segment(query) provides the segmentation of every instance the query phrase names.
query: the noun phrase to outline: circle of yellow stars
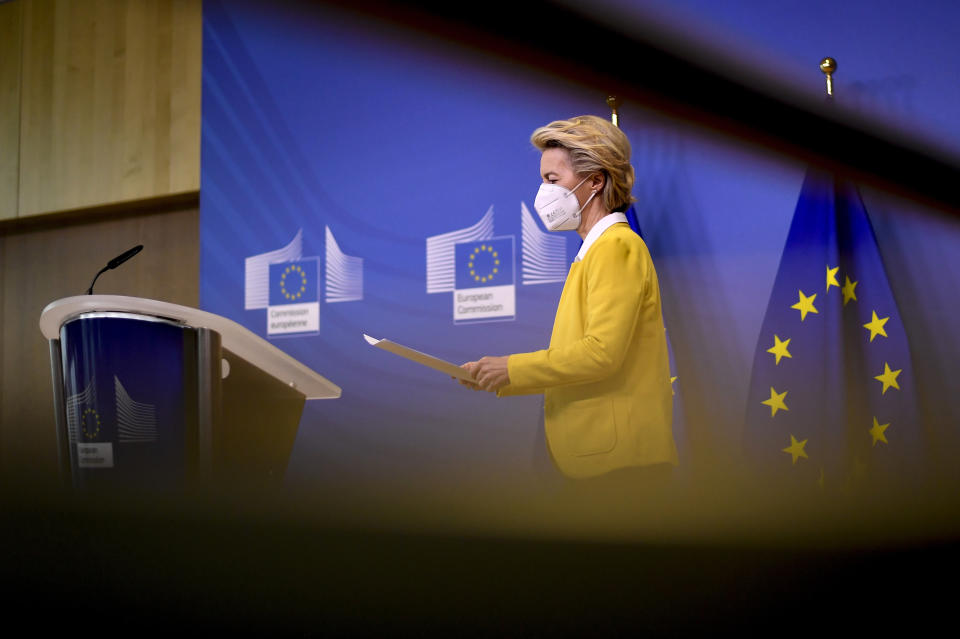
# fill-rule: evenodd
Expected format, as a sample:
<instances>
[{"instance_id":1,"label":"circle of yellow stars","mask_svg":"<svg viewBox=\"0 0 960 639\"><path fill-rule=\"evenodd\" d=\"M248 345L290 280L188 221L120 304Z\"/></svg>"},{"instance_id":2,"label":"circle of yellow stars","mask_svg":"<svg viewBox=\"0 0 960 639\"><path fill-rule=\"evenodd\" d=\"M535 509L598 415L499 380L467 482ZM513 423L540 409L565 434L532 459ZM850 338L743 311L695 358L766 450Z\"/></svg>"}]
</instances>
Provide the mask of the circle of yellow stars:
<instances>
[{"instance_id":1,"label":"circle of yellow stars","mask_svg":"<svg viewBox=\"0 0 960 639\"><path fill-rule=\"evenodd\" d=\"M851 301L857 302L856 291L858 281L852 280L846 275L842 286L838 280L839 266L833 268L828 264L826 268L826 291L828 295L832 286L838 288L842 295L844 308ZM800 321L804 322L809 314L820 314L815 305L817 293L806 294L803 290L798 289L798 301L789 307L800 312ZM876 310L872 310L870 322L862 325L869 332L868 341L872 343L877 336L888 337L885 326L891 317L879 317ZM898 376L902 373L902 369L893 370L886 361L883 372L873 378L882 384L881 395L891 388L899 390ZM776 366L780 365L782 359L793 357L789 350L791 338L783 339L775 333L773 346L765 350L774 356ZM770 387L770 397L760 403L770 407L772 419L780 411L789 411L785 400L788 391L777 392L774 387ZM790 433L790 445L781 450L790 455L794 465L800 458L808 459L805 449L808 439L798 440ZM868 431L874 447L879 443L887 444L886 431L890 423L882 424L875 415L872 426Z\"/></svg>"},{"instance_id":2,"label":"circle of yellow stars","mask_svg":"<svg viewBox=\"0 0 960 639\"><path fill-rule=\"evenodd\" d=\"M280 289L283 296L288 300L292 301L300 298L306 292L307 276L304 270L298 265L289 265L284 270L280 279ZM287 277L290 276L293 280L297 274L300 276L300 285L298 290L295 282L288 289L287 282Z\"/></svg>"},{"instance_id":3,"label":"circle of yellow stars","mask_svg":"<svg viewBox=\"0 0 960 639\"><path fill-rule=\"evenodd\" d=\"M488 281L493 280L496 275L499 271L500 262L498 252L491 246L485 244L481 244L472 251L468 259L468 267L470 270L470 274L476 282L486 283ZM480 276L477 272L475 265L478 257L485 253L489 255L492 261L492 267L489 273Z\"/></svg>"},{"instance_id":4,"label":"circle of yellow stars","mask_svg":"<svg viewBox=\"0 0 960 639\"><path fill-rule=\"evenodd\" d=\"M84 436L88 439L94 439L99 434L101 427L101 423L99 415L95 409L91 408L84 409L81 419L81 429ZM90 421L89 425L93 427L92 429L88 429L88 417Z\"/></svg>"}]
</instances>

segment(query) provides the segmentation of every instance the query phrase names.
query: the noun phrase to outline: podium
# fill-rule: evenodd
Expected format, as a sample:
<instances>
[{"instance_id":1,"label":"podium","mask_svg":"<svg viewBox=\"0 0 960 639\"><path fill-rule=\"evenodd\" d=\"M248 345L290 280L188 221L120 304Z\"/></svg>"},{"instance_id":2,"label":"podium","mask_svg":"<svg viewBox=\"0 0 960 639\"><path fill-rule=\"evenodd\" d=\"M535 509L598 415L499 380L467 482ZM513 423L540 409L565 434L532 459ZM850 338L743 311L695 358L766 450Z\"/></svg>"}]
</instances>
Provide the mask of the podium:
<instances>
[{"instance_id":1,"label":"podium","mask_svg":"<svg viewBox=\"0 0 960 639\"><path fill-rule=\"evenodd\" d=\"M222 484L270 485L282 481L306 400L339 398L340 388L246 328L226 318L189 307L134 297L86 294L54 301L45 308L38 324L50 347L59 466L65 481L80 489L113 488L177 489Z\"/></svg>"}]
</instances>

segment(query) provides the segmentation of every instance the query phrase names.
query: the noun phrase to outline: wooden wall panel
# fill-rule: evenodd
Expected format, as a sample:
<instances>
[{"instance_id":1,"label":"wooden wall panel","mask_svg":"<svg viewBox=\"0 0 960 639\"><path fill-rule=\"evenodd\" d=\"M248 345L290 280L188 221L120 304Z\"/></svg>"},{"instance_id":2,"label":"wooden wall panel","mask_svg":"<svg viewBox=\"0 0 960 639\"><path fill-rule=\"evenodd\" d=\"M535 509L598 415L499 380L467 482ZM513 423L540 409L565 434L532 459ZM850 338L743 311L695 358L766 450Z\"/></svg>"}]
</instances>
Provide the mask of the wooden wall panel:
<instances>
[{"instance_id":1,"label":"wooden wall panel","mask_svg":"<svg viewBox=\"0 0 960 639\"><path fill-rule=\"evenodd\" d=\"M18 0L0 5L0 220L16 217L18 204L19 162L21 33L21 15L22 1Z\"/></svg>"},{"instance_id":2,"label":"wooden wall panel","mask_svg":"<svg viewBox=\"0 0 960 639\"><path fill-rule=\"evenodd\" d=\"M199 253L198 212L194 204L189 209L76 223L0 234L0 325L2 365L0 375L0 469L5 475L38 481L51 480L56 476L56 455L52 391L47 344L39 331L38 322L43 308L54 299L84 293L94 275L110 259L136 244L144 244L145 250L119 268L100 275L94 292L145 297L196 307L199 301Z\"/></svg>"},{"instance_id":3,"label":"wooden wall panel","mask_svg":"<svg viewBox=\"0 0 960 639\"><path fill-rule=\"evenodd\" d=\"M139 0L131 3L114 0L23 0L22 19L23 23L19 216L26 216L199 190L201 59L201 3L196 0Z\"/></svg>"},{"instance_id":4,"label":"wooden wall panel","mask_svg":"<svg viewBox=\"0 0 960 639\"><path fill-rule=\"evenodd\" d=\"M169 135L170 143L170 174L171 192L183 190L200 190L201 101L202 68L202 5L200 0L194 0L189 10L178 9L171 15L171 47L169 85L171 89L169 105L170 109Z\"/></svg>"}]
</instances>

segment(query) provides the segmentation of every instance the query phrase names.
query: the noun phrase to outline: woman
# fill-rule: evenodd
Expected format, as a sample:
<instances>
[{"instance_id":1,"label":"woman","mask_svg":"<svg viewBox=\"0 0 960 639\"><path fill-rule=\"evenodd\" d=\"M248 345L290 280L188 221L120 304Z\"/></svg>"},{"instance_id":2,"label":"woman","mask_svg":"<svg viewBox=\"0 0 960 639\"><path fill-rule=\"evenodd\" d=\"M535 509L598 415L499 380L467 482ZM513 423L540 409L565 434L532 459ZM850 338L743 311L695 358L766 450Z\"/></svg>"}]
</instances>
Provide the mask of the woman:
<instances>
[{"instance_id":1,"label":"woman","mask_svg":"<svg viewBox=\"0 0 960 639\"><path fill-rule=\"evenodd\" d=\"M535 130L530 140L541 153L542 182L534 206L548 230L576 230L584 241L569 271L559 303L548 349L483 359L463 364L477 382L469 387L494 392L499 396L544 393L546 439L552 459L561 472L569 478L597 477L619 469L667 469L678 462L671 426L672 399L666 343L657 276L645 242L629 227L624 212L632 201L634 170L630 163L630 144L623 132L608 121L595 116L584 116L554 122Z\"/></svg>"}]
</instances>

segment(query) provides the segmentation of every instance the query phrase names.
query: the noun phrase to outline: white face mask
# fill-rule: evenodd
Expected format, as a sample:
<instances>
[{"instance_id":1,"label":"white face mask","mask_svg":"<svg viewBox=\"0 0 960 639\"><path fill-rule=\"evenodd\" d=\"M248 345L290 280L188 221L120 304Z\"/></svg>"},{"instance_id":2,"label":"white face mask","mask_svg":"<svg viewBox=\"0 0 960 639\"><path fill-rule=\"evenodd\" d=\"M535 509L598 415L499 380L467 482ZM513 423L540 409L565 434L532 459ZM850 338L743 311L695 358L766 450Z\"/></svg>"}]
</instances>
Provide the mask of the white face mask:
<instances>
[{"instance_id":1,"label":"white face mask","mask_svg":"<svg viewBox=\"0 0 960 639\"><path fill-rule=\"evenodd\" d=\"M582 211L598 192L594 191L584 204L580 207L574 191L582 185L588 178L584 178L572 191L560 185L545 183L541 184L534 202L534 207L545 227L550 231L576 230L579 225Z\"/></svg>"}]
</instances>

